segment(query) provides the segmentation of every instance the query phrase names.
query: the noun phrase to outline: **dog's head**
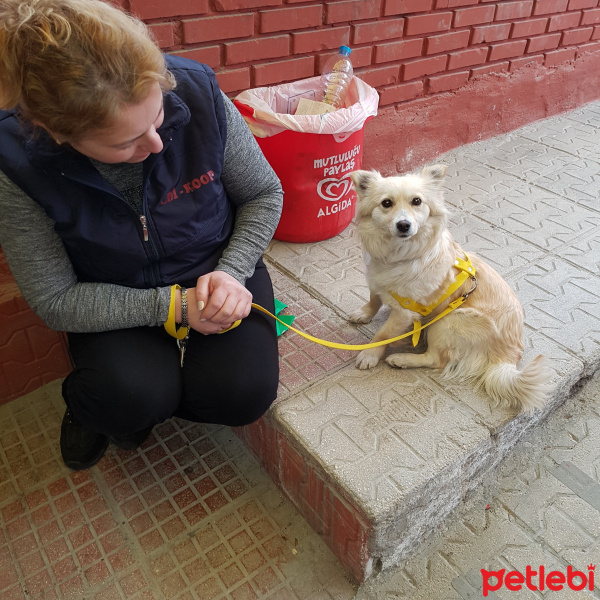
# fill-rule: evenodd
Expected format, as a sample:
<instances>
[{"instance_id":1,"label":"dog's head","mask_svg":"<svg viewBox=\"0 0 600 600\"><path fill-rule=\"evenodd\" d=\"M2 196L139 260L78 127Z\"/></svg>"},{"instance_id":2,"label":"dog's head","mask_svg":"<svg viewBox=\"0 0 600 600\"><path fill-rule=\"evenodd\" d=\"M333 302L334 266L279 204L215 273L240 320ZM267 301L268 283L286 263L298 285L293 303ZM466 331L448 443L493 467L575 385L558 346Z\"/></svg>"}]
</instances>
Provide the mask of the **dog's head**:
<instances>
[{"instance_id":1,"label":"dog's head","mask_svg":"<svg viewBox=\"0 0 600 600\"><path fill-rule=\"evenodd\" d=\"M423 168L420 174L412 174L401 176L383 177L378 172L359 170L350 174L358 197L357 216L358 223L370 222L369 230L375 229L387 237L400 240L412 238L428 223L433 226L433 221L438 221L438 226L445 226L447 211L444 205L442 183L447 169L446 165L436 165Z\"/></svg>"}]
</instances>

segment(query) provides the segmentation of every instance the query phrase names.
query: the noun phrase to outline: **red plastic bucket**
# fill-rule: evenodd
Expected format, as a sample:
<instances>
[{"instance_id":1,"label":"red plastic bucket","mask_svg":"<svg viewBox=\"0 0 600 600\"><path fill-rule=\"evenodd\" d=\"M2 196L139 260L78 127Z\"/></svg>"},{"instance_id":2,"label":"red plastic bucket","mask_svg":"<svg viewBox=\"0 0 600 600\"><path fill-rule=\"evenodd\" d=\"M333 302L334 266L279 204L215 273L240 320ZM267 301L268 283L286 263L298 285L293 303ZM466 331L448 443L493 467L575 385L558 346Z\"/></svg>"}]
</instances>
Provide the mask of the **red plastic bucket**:
<instances>
[{"instance_id":1,"label":"red plastic bucket","mask_svg":"<svg viewBox=\"0 0 600 600\"><path fill-rule=\"evenodd\" d=\"M281 181L284 192L284 199L282 215L274 237L279 240L294 242L313 242L328 239L342 232L350 223L355 213L356 197L350 177L351 172L360 168L362 163L364 128L353 133L337 135L325 134L312 134L290 131L284 131L274 136L256 139L264 154Z\"/></svg>"},{"instance_id":2,"label":"red plastic bucket","mask_svg":"<svg viewBox=\"0 0 600 600\"><path fill-rule=\"evenodd\" d=\"M356 197L350 177L351 172L361 168L363 152L364 127L352 133L334 134L316 134L286 130L271 136L255 137L265 156L281 181L284 192L283 210L274 238L283 241L306 243L328 239L342 232L350 223L355 213ZM252 115L253 109L239 102L234 102L243 115Z\"/></svg>"}]
</instances>

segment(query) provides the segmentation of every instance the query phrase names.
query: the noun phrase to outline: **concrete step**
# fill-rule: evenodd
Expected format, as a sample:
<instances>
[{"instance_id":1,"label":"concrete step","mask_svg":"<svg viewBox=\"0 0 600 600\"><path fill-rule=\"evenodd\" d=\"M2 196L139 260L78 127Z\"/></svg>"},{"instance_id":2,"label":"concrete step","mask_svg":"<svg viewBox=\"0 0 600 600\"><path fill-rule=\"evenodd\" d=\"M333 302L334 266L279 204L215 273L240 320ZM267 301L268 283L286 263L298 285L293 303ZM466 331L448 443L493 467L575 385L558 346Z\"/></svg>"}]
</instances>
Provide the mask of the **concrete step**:
<instances>
[{"instance_id":1,"label":"concrete step","mask_svg":"<svg viewBox=\"0 0 600 600\"><path fill-rule=\"evenodd\" d=\"M367 373L354 368L354 352L325 349L288 332L281 338L282 373L279 400L268 416L239 433L270 473L357 581L363 581L374 573L405 560L458 507L479 482L497 466L526 431L538 424L563 403L578 380L592 374L600 363L600 252L600 103L596 102L570 113L535 123L509 134L454 150L434 160L448 165L446 201L452 211L450 230L458 242L491 264L514 288L524 307L526 317L524 365L540 353L550 358L556 388L545 410L529 416L491 405L486 394L465 383L442 381L435 370L396 370L384 364ZM310 245L273 241L267 253L278 299L289 305L285 312L297 315L295 325L313 335L334 341L366 342L383 321L383 315L365 327L348 324L348 315L368 299L360 246L353 223L337 237Z\"/></svg>"}]
</instances>

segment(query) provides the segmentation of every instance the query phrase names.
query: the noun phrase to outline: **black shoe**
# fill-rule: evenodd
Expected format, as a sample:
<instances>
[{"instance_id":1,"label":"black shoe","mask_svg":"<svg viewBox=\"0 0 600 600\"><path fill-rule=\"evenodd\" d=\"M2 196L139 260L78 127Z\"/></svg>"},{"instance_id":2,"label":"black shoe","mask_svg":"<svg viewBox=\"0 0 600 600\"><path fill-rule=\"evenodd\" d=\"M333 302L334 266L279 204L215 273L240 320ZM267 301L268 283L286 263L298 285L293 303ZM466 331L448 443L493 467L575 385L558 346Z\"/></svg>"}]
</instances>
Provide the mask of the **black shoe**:
<instances>
[{"instance_id":1,"label":"black shoe","mask_svg":"<svg viewBox=\"0 0 600 600\"><path fill-rule=\"evenodd\" d=\"M63 418L61 428L60 445L62 457L66 466L74 470L78 470L87 469L96 464L104 455L109 443L108 438L104 435L93 432L82 425L74 416L69 408L67 408Z\"/></svg>"},{"instance_id":2,"label":"black shoe","mask_svg":"<svg viewBox=\"0 0 600 600\"><path fill-rule=\"evenodd\" d=\"M122 450L133 450L139 447L147 438L152 431L153 427L152 426L134 433L120 436L112 436L109 441Z\"/></svg>"}]
</instances>

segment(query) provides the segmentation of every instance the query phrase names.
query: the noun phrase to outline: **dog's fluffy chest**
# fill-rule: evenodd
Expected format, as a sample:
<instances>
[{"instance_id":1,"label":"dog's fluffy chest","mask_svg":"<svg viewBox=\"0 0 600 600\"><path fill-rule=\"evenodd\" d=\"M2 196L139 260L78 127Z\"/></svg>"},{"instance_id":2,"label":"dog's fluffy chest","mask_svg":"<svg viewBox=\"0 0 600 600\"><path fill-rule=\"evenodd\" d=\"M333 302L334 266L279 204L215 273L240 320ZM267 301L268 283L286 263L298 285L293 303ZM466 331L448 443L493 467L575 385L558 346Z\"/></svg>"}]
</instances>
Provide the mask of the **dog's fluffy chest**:
<instances>
[{"instance_id":1,"label":"dog's fluffy chest","mask_svg":"<svg viewBox=\"0 0 600 600\"><path fill-rule=\"evenodd\" d=\"M398 307L397 301L391 294L412 299L422 304L427 305L434 301L445 291L455 278L452 258L444 261L427 263L423 260L404 261L392 265L381 262L371 260L368 266L367 273L370 289L379 295L382 301L394 308Z\"/></svg>"}]
</instances>

